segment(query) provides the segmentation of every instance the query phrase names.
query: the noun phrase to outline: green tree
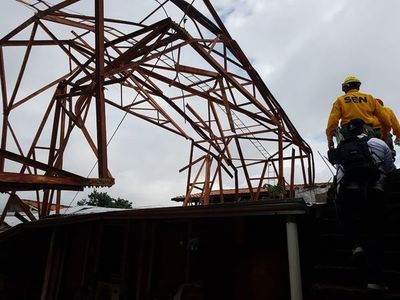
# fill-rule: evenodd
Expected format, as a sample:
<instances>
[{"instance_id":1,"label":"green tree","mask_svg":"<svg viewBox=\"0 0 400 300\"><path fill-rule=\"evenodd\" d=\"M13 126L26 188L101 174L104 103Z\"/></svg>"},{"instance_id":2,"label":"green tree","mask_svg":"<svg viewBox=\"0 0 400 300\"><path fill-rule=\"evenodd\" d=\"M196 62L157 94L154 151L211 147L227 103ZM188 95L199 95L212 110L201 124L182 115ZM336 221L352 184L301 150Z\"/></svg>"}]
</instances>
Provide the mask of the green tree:
<instances>
[{"instance_id":1,"label":"green tree","mask_svg":"<svg viewBox=\"0 0 400 300\"><path fill-rule=\"evenodd\" d=\"M265 184L264 186L263 186L266 192L268 192L269 196L274 197L280 197L285 195L286 194L286 190L285 190L284 186L278 184L278 185Z\"/></svg>"},{"instance_id":2,"label":"green tree","mask_svg":"<svg viewBox=\"0 0 400 300\"><path fill-rule=\"evenodd\" d=\"M127 200L119 198L116 199L111 197L105 192L99 192L95 190L90 194L88 196L89 200L83 199L77 202L78 206L88 205L101 207L118 208L132 208L132 203Z\"/></svg>"}]
</instances>

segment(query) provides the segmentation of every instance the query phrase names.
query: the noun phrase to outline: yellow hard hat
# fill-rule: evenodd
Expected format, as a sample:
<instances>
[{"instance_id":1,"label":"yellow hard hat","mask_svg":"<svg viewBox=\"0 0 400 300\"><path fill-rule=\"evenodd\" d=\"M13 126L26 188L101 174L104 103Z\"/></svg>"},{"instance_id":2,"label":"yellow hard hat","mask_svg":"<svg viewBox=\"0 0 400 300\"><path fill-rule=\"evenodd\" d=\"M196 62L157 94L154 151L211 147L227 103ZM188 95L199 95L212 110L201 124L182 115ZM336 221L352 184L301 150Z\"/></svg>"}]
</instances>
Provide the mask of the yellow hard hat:
<instances>
[{"instance_id":1,"label":"yellow hard hat","mask_svg":"<svg viewBox=\"0 0 400 300\"><path fill-rule=\"evenodd\" d=\"M357 83L361 84L361 82L357 77L353 76L350 76L346 77L343 83L342 84L342 85L346 85L350 83Z\"/></svg>"}]
</instances>

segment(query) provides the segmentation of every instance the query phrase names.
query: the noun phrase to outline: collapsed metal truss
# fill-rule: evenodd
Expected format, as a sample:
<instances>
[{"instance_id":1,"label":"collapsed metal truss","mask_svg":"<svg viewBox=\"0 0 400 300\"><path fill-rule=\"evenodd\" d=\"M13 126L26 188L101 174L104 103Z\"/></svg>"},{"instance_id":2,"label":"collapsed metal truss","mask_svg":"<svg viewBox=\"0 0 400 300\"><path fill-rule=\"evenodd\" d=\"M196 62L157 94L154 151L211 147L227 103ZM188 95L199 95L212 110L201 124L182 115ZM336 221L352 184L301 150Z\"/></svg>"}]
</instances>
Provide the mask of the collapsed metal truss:
<instances>
[{"instance_id":1,"label":"collapsed metal truss","mask_svg":"<svg viewBox=\"0 0 400 300\"><path fill-rule=\"evenodd\" d=\"M303 184L312 185L314 180L314 169L312 152L235 41L230 35L209 0L188 3L183 0L167 0L161 3L154 2L154 7L137 20L124 20L104 18L104 0L95 0L95 11L93 17L72 12L67 8L80 0L69 0L50 5L42 1L17 0L35 11L33 16L0 40L0 69L3 116L0 156L0 191L10 193L12 201L18 201L17 191L42 190L40 216L47 216L51 202L60 204L61 190L81 190L86 186L111 186L114 182L107 161L107 115L110 107L151 123L190 141L191 145L188 164L179 171L187 171L187 184L184 205L190 204L190 195L194 190L202 192L202 204L208 204L210 190L220 190L222 203L224 187L248 187L251 199L257 200L265 182L285 186L288 191L292 190L296 178L300 178ZM42 83L39 87L27 93L23 84L28 82L26 70L35 49L56 48L65 67L57 77ZM66 166L69 157L74 156L83 144L71 146L71 138L79 134L98 160L98 173L96 178L89 178L67 171L75 166ZM13 81L9 80L6 51L22 51L21 65ZM38 107L40 117L36 123L33 117L14 117L22 114L25 108ZM39 80L51 68L44 59L36 70L35 80ZM17 128L23 126L36 129L32 137L19 136Z\"/></svg>"}]
</instances>

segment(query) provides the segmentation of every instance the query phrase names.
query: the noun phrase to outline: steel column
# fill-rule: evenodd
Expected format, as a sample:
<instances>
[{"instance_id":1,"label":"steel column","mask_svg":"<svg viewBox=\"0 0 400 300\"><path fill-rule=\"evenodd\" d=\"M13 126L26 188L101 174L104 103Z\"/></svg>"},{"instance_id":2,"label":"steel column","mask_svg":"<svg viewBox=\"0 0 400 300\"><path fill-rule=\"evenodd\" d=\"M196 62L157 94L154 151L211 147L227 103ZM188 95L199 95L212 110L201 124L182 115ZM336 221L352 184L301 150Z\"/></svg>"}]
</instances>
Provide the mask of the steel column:
<instances>
[{"instance_id":1,"label":"steel column","mask_svg":"<svg viewBox=\"0 0 400 300\"><path fill-rule=\"evenodd\" d=\"M95 0L95 51L96 59L95 82L96 112L97 136L98 165L99 175L100 178L104 178L109 177L108 171L107 152L106 123L106 116L104 94L103 84L104 82L104 0Z\"/></svg>"}]
</instances>

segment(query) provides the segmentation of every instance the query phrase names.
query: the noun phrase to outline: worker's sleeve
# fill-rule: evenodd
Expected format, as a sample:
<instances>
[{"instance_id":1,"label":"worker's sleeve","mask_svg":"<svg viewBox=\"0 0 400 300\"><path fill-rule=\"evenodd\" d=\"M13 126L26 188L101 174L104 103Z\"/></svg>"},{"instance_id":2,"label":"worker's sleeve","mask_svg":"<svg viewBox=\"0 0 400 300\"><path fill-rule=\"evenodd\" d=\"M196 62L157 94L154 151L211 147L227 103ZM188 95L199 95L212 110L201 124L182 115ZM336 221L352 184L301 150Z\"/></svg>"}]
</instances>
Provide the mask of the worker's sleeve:
<instances>
[{"instance_id":1,"label":"worker's sleeve","mask_svg":"<svg viewBox=\"0 0 400 300\"><path fill-rule=\"evenodd\" d=\"M388 174L396 169L396 167L393 160L393 156L392 152L389 147L385 144L386 145L382 145L383 151L383 167L385 174ZM384 147L385 146L387 147Z\"/></svg>"},{"instance_id":2,"label":"worker's sleeve","mask_svg":"<svg viewBox=\"0 0 400 300\"><path fill-rule=\"evenodd\" d=\"M387 109L390 119L391 126L393 130L394 135L398 138L400 138L400 125L396 116L393 111L389 108L387 108Z\"/></svg>"},{"instance_id":3,"label":"worker's sleeve","mask_svg":"<svg viewBox=\"0 0 400 300\"><path fill-rule=\"evenodd\" d=\"M332 140L334 132L334 130L338 127L339 121L341 118L342 113L341 112L341 108L339 103L337 99L334 103L330 113L327 126L326 131L327 140L330 141Z\"/></svg>"},{"instance_id":4,"label":"worker's sleeve","mask_svg":"<svg viewBox=\"0 0 400 300\"><path fill-rule=\"evenodd\" d=\"M385 140L386 140L387 135L390 131L391 127L389 116L386 113L384 109L380 104L375 101L375 114L377 117L381 125L382 135L382 139Z\"/></svg>"},{"instance_id":5,"label":"worker's sleeve","mask_svg":"<svg viewBox=\"0 0 400 300\"><path fill-rule=\"evenodd\" d=\"M372 138L370 139L369 139L367 143L368 143L370 149L374 155L373 156L376 162L379 164L379 168L383 173L388 174L396 169L396 168L392 154L392 152L386 143L380 139L376 138Z\"/></svg>"}]
</instances>

